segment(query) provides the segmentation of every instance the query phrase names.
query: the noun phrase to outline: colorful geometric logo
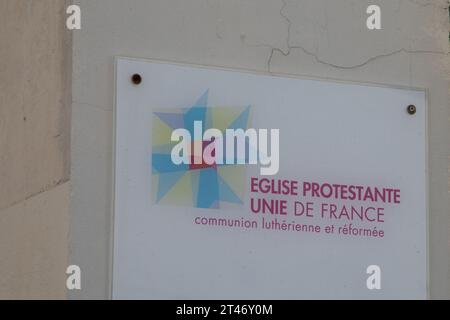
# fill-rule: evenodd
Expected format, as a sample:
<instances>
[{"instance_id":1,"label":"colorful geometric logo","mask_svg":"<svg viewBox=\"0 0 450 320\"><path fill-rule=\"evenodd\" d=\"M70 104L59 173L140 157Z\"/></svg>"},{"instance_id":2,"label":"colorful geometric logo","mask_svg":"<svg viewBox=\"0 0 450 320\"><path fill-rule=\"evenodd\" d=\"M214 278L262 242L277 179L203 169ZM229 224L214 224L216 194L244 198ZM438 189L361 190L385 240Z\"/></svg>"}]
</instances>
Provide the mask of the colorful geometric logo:
<instances>
[{"instance_id":1,"label":"colorful geometric logo","mask_svg":"<svg viewBox=\"0 0 450 320\"><path fill-rule=\"evenodd\" d=\"M215 164L197 163L176 165L172 162L171 153L177 142L171 141L172 132L177 129L183 128L189 131L194 138L194 121L202 121L205 130L212 128L219 129L223 134L228 129L248 129L250 113L250 107L232 107L208 106L208 91L189 108L172 108L153 111L152 148L152 182L153 198L156 203L161 204L187 206L198 208L204 208L217 209L226 205L242 205L245 192L245 180L246 176L245 165L237 164ZM201 141L204 147L212 141Z\"/></svg>"}]
</instances>

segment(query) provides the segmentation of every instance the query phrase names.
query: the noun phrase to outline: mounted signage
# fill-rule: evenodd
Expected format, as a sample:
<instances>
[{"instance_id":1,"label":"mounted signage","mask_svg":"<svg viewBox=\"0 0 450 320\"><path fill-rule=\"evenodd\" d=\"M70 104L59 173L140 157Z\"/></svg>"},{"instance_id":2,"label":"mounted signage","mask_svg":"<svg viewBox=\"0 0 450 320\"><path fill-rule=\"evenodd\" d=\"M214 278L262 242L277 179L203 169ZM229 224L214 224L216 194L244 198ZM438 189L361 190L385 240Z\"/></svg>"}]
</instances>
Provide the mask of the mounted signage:
<instances>
[{"instance_id":1,"label":"mounted signage","mask_svg":"<svg viewBox=\"0 0 450 320\"><path fill-rule=\"evenodd\" d=\"M361 299L427 298L427 232L426 99L423 91L329 82L119 58L116 67L115 229L114 235L113 298L232 299L272 299L353 298Z\"/></svg>"}]
</instances>

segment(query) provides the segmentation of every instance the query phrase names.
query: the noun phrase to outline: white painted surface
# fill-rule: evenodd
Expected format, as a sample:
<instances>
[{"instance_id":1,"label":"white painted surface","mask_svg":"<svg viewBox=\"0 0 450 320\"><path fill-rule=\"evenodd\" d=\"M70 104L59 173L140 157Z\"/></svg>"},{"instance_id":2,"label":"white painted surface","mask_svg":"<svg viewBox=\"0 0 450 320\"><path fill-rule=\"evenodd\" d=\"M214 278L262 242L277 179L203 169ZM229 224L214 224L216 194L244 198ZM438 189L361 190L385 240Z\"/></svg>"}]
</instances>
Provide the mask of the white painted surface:
<instances>
[{"instance_id":1,"label":"white painted surface","mask_svg":"<svg viewBox=\"0 0 450 320\"><path fill-rule=\"evenodd\" d=\"M205 68L119 59L117 64L115 232L113 296L118 299L178 299L236 299L383 298L423 299L427 297L426 123L425 92L269 76ZM260 176L258 166L247 166L247 175L241 182L247 185L242 205L217 209L200 209L189 206L162 205L152 202L152 123L153 111L169 112L175 108L190 108L206 90L209 90L208 106L251 106L251 127L258 129L280 128L280 172L273 176ZM400 204L291 196L256 195L250 193L250 177L396 188L400 190ZM282 221L320 225L336 225L335 234L273 231L261 229L261 215L251 213L249 198L287 199L289 215L275 217ZM320 218L320 203L384 208L384 222L376 223ZM195 225L195 217L233 218L257 221L259 230ZM366 268L373 264L380 265L382 272L382 290L369 291L366 286ZM385 237L346 236L337 232L338 228L350 224L355 228L374 228L385 233ZM291 205L296 201L315 202L314 218L294 217ZM135 73L142 75L143 83L137 87L129 79ZM409 104L417 105L417 115L411 116L405 111ZM269 214L265 220L275 220Z\"/></svg>"},{"instance_id":2,"label":"white painted surface","mask_svg":"<svg viewBox=\"0 0 450 320\"><path fill-rule=\"evenodd\" d=\"M430 292L432 298L448 298L450 293L449 260L449 230L448 157L450 148L448 84L448 4L446 0L429 1L381 0L377 2L382 10L383 20L382 31L370 31L364 28L366 20L365 11L370 2L365 0L281 0L131 0L74 0L82 9L82 30L74 32L73 81L72 184L71 263L80 265L84 274L83 291L69 294L75 298L106 298L110 296L111 260L113 142L114 56L122 55L254 70L317 77L426 88L429 110L429 153L428 162L430 193L429 203L430 225L429 230Z\"/></svg>"}]
</instances>

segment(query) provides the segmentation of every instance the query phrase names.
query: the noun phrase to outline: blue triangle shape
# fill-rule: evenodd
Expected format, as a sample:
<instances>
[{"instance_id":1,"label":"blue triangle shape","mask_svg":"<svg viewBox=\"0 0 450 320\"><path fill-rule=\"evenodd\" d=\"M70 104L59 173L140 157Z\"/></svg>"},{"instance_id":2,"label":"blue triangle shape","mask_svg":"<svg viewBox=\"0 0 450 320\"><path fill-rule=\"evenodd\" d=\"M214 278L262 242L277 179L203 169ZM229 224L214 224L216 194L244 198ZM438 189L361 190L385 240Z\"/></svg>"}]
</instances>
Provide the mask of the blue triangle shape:
<instances>
[{"instance_id":1,"label":"blue triangle shape","mask_svg":"<svg viewBox=\"0 0 450 320\"><path fill-rule=\"evenodd\" d=\"M226 182L218 175L219 181L219 190L220 200L232 203L243 204L242 200L234 193Z\"/></svg>"},{"instance_id":2,"label":"blue triangle shape","mask_svg":"<svg viewBox=\"0 0 450 320\"><path fill-rule=\"evenodd\" d=\"M155 112L154 114L170 127L174 129L182 128L184 123L183 120L183 114L169 113L165 113Z\"/></svg>"},{"instance_id":3,"label":"blue triangle shape","mask_svg":"<svg viewBox=\"0 0 450 320\"><path fill-rule=\"evenodd\" d=\"M250 106L248 106L228 127L228 129L247 129L250 111Z\"/></svg>"},{"instance_id":4,"label":"blue triangle shape","mask_svg":"<svg viewBox=\"0 0 450 320\"><path fill-rule=\"evenodd\" d=\"M204 94L200 97L194 105L196 107L207 107L209 94L209 90L210 89L206 90Z\"/></svg>"}]
</instances>

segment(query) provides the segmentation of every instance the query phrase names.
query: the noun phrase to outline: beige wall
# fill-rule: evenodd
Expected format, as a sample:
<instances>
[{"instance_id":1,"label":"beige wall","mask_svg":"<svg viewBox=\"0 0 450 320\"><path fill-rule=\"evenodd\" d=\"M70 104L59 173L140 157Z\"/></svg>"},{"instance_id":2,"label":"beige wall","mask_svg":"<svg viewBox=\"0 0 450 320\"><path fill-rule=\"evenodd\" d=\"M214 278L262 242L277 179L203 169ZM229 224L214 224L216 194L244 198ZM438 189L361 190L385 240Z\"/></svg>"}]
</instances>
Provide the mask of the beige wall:
<instances>
[{"instance_id":1,"label":"beige wall","mask_svg":"<svg viewBox=\"0 0 450 320\"><path fill-rule=\"evenodd\" d=\"M70 100L74 106L74 134L72 216L72 247L71 262L80 265L83 271L83 291L73 293L76 298L108 298L110 291L111 204L113 127L113 57L117 54L184 62L335 79L423 87L429 90L430 120L430 153L429 157L430 193L430 276L431 298L450 298L449 255L449 204L448 181L449 129L448 66L448 0L377 0L383 10L383 31L370 32L359 27L364 24L364 9L372 0L285 0L76 0L82 7L82 30L75 32L73 75L71 69L71 38L65 27L65 0L0 0L0 298L65 298L65 271L68 256L70 139ZM74 97L70 97L70 78L74 79Z\"/></svg>"},{"instance_id":2,"label":"beige wall","mask_svg":"<svg viewBox=\"0 0 450 320\"><path fill-rule=\"evenodd\" d=\"M68 251L67 241L68 237L70 149L70 100L69 94L71 70L70 36L65 27L65 0L0 0L0 219L0 298L65 298L65 273Z\"/></svg>"}]
</instances>

